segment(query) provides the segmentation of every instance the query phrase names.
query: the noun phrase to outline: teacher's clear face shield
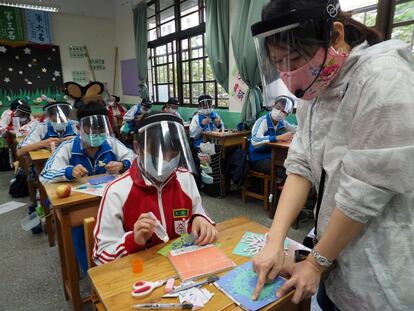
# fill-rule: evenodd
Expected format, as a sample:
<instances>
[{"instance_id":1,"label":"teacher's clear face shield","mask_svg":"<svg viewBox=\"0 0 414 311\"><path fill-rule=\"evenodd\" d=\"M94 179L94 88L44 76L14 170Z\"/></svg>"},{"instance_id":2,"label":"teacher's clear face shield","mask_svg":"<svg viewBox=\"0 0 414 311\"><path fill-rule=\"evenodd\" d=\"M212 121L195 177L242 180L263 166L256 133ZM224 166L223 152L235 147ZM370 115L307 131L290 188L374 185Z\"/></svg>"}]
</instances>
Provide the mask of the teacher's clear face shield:
<instances>
[{"instance_id":1,"label":"teacher's clear face shield","mask_svg":"<svg viewBox=\"0 0 414 311\"><path fill-rule=\"evenodd\" d=\"M264 99L265 103L270 103L274 102L275 98L281 95L286 95L281 87L279 93L275 90L278 79L281 79L291 94L301 99L306 89L314 82L301 73L309 71L314 71L316 80L326 58L326 51L330 41L332 22L332 18L327 11L331 12L332 16L336 16L339 9L339 4L335 5L325 2L325 5L320 4L316 4L306 9L290 11L271 20L267 20L257 23L252 26L252 32L254 40L262 82Z\"/></svg>"}]
</instances>

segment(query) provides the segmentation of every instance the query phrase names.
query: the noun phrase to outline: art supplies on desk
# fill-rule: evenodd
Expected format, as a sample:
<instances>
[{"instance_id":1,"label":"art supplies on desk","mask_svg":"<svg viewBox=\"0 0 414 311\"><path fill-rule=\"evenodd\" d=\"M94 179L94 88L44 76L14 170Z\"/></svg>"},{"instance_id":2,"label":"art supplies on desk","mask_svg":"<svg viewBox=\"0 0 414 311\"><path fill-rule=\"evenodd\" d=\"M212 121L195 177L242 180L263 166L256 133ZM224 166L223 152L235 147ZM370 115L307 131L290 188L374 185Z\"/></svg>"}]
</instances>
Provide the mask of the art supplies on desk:
<instances>
[{"instance_id":1,"label":"art supplies on desk","mask_svg":"<svg viewBox=\"0 0 414 311\"><path fill-rule=\"evenodd\" d=\"M88 183L92 185L96 185L105 184L110 182L116 179L117 177L113 175L105 175L103 176L99 176L94 178L88 179Z\"/></svg>"},{"instance_id":2,"label":"art supplies on desk","mask_svg":"<svg viewBox=\"0 0 414 311\"><path fill-rule=\"evenodd\" d=\"M83 193L102 197L104 193L104 191L106 184L91 185L90 183L86 183L78 186L72 187L73 192L74 191Z\"/></svg>"},{"instance_id":3,"label":"art supplies on desk","mask_svg":"<svg viewBox=\"0 0 414 311\"><path fill-rule=\"evenodd\" d=\"M182 249L182 248L190 246L194 244L194 237L190 234L185 233L181 236L169 244L158 251L157 253L163 256L167 256L170 251L173 250Z\"/></svg>"},{"instance_id":4,"label":"art supplies on desk","mask_svg":"<svg viewBox=\"0 0 414 311\"><path fill-rule=\"evenodd\" d=\"M274 282L265 284L265 285L257 300L253 301L251 298L257 283L257 275L252 268L252 262L248 262L241 265L221 277L215 284L219 290L220 290L244 310L255 311L260 309L267 305L276 301L280 298L276 296L277 290L287 281L281 277L277 277Z\"/></svg>"},{"instance_id":5,"label":"art supplies on desk","mask_svg":"<svg viewBox=\"0 0 414 311\"><path fill-rule=\"evenodd\" d=\"M266 242L266 235L250 232L245 232L245 233L236 247L232 253L237 255L251 258L259 252L264 246ZM284 244L284 249L286 250L288 249L289 241L288 239L285 239Z\"/></svg>"},{"instance_id":6,"label":"art supplies on desk","mask_svg":"<svg viewBox=\"0 0 414 311\"><path fill-rule=\"evenodd\" d=\"M168 257L175 270L183 282L226 270L237 265L223 253L219 248L211 244L204 246L197 246L195 245L176 250L169 251Z\"/></svg>"}]
</instances>

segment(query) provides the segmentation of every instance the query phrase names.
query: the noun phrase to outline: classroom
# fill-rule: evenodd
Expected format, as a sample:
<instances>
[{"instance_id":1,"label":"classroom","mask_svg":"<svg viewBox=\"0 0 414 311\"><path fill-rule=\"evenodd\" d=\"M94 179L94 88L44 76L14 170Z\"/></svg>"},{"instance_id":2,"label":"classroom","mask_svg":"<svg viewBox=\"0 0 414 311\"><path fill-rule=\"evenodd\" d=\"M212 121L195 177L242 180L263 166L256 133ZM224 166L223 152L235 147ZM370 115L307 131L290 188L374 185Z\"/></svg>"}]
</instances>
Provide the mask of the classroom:
<instances>
[{"instance_id":1,"label":"classroom","mask_svg":"<svg viewBox=\"0 0 414 311\"><path fill-rule=\"evenodd\" d=\"M412 311L414 305L413 286L414 185L414 0L0 0L0 245L3 255L0 261L0 311L31 310L117 311L128 310L208 310L347 311L384 310Z\"/></svg>"}]
</instances>

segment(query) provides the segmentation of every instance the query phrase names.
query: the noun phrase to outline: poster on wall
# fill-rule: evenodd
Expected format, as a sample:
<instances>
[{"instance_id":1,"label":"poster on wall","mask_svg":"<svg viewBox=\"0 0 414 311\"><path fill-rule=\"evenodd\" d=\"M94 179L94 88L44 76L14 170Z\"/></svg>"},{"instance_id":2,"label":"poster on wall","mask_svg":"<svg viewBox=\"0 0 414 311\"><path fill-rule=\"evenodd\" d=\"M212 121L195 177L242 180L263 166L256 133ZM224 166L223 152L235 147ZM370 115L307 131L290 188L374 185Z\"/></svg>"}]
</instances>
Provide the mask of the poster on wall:
<instances>
[{"instance_id":1,"label":"poster on wall","mask_svg":"<svg viewBox=\"0 0 414 311\"><path fill-rule=\"evenodd\" d=\"M44 44L48 44L52 43L51 24L50 13L42 11L34 10L25 10L26 22L27 36L27 40L34 43Z\"/></svg>"},{"instance_id":2,"label":"poster on wall","mask_svg":"<svg viewBox=\"0 0 414 311\"><path fill-rule=\"evenodd\" d=\"M84 46L69 46L69 56L72 58L85 58L86 56L86 52Z\"/></svg>"},{"instance_id":3,"label":"poster on wall","mask_svg":"<svg viewBox=\"0 0 414 311\"><path fill-rule=\"evenodd\" d=\"M24 41L24 30L22 17L21 10L17 8L2 6L0 6L0 40L13 41Z\"/></svg>"},{"instance_id":4,"label":"poster on wall","mask_svg":"<svg viewBox=\"0 0 414 311\"><path fill-rule=\"evenodd\" d=\"M89 72L87 71L79 70L75 70L77 71L72 71L72 80L75 82L80 83L80 84L89 82Z\"/></svg>"},{"instance_id":5,"label":"poster on wall","mask_svg":"<svg viewBox=\"0 0 414 311\"><path fill-rule=\"evenodd\" d=\"M234 80L234 84L232 89L230 89L230 94L235 100L241 104L243 103L248 87L244 81L242 79L239 71L238 70L237 65L234 65L233 68L232 73L232 77Z\"/></svg>"},{"instance_id":6,"label":"poster on wall","mask_svg":"<svg viewBox=\"0 0 414 311\"><path fill-rule=\"evenodd\" d=\"M136 59L130 59L126 60L121 60L121 72L122 90L124 95L135 96L139 96L138 86L139 82L138 78L137 63Z\"/></svg>"},{"instance_id":7,"label":"poster on wall","mask_svg":"<svg viewBox=\"0 0 414 311\"><path fill-rule=\"evenodd\" d=\"M104 59L91 59L91 66L93 70L105 70L105 64Z\"/></svg>"},{"instance_id":8,"label":"poster on wall","mask_svg":"<svg viewBox=\"0 0 414 311\"><path fill-rule=\"evenodd\" d=\"M42 95L45 95L51 98L59 98L61 95L61 91L63 84L60 51L58 46L32 45L27 45L16 47L0 44L0 101L7 104L11 99L19 97L23 98L29 102L31 102Z\"/></svg>"}]
</instances>

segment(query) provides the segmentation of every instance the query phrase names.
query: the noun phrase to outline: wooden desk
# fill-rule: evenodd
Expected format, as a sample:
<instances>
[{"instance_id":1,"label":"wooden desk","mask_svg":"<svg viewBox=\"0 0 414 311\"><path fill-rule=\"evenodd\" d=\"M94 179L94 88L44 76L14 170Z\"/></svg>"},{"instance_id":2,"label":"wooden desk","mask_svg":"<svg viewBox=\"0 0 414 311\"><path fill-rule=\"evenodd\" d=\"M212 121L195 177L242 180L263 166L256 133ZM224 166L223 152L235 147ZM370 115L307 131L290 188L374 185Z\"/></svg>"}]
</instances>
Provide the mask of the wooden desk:
<instances>
[{"instance_id":1,"label":"wooden desk","mask_svg":"<svg viewBox=\"0 0 414 311\"><path fill-rule=\"evenodd\" d=\"M270 195L274 197L275 189L275 181L276 177L275 174L276 170L275 167L278 166L283 167L287 156L290 144L290 142L273 142L271 143L267 143L267 144L271 149L271 174L270 191Z\"/></svg>"},{"instance_id":2,"label":"wooden desk","mask_svg":"<svg viewBox=\"0 0 414 311\"><path fill-rule=\"evenodd\" d=\"M206 131L208 132L202 132L202 135L204 139L204 141L209 141L215 144L217 144L221 145L225 148L230 147L239 146L242 144L244 137L249 136L251 132L252 131L239 131L231 132L233 131L219 132L212 132Z\"/></svg>"},{"instance_id":3,"label":"wooden desk","mask_svg":"<svg viewBox=\"0 0 414 311\"><path fill-rule=\"evenodd\" d=\"M42 184L51 203L53 210L57 233L63 285L66 299L71 299L74 311L82 310L82 302L88 302L88 299L81 300L79 286L79 271L74 252L71 229L77 226L83 225L83 219L90 217L96 217L101 197L73 191L69 197L65 198L58 198L56 194L56 187L63 184L67 184L73 187L85 183L90 176L86 176L78 181L74 182L48 183Z\"/></svg>"},{"instance_id":4,"label":"wooden desk","mask_svg":"<svg viewBox=\"0 0 414 311\"><path fill-rule=\"evenodd\" d=\"M166 278L176 274L172 266L167 258L158 254L157 251L165 245L159 245L142 251L138 253L127 256L110 263L92 268L88 272L93 285L94 289L100 300L108 311L124 311L131 310L130 305L136 303L141 303L149 301L176 302L176 299L167 298L159 299L164 293L163 287L157 289L149 295L141 299L133 298L130 293L132 288L132 284L139 279L153 281ZM245 231L264 233L268 231L267 228L244 217L239 217L224 222L217 225L219 232L220 249L238 265L239 265L251 259L244 257L232 254L233 250L240 240ZM213 297L206 305L203 310L238 310L237 305L214 286L207 286L208 290L214 293ZM290 300L294 292L263 309L265 310L309 310L310 304L310 299L298 305L292 304ZM139 274L132 273L132 260L137 257L143 258L144 264L144 271ZM295 249L292 248L288 250L292 255ZM223 272L218 275L222 275L227 272Z\"/></svg>"},{"instance_id":5,"label":"wooden desk","mask_svg":"<svg viewBox=\"0 0 414 311\"><path fill-rule=\"evenodd\" d=\"M52 154L48 149L41 149L29 152L29 155L31 162L35 167L35 172L36 184L39 190L41 204L44 208L46 224L46 229L48 237L49 246L52 247L55 245L53 225L53 215L50 211L48 204L46 204L47 199L47 195L42 185L39 181L39 176L44 167L45 164Z\"/></svg>"}]
</instances>

